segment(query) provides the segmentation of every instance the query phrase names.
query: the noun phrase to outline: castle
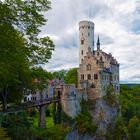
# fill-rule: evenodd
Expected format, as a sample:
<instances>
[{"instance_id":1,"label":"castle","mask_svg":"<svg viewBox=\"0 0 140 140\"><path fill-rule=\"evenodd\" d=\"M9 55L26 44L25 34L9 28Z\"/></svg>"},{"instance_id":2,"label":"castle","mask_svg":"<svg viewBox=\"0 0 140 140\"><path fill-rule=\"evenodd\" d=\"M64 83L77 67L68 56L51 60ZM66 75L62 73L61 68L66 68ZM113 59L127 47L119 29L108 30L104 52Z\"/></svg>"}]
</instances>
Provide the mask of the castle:
<instances>
[{"instance_id":1,"label":"castle","mask_svg":"<svg viewBox=\"0 0 140 140\"><path fill-rule=\"evenodd\" d=\"M110 54L108 54L102 51L100 45L100 40L98 35L97 45L97 49L95 51L94 44L94 23L89 21L81 21L79 24L79 39L80 43L79 54L79 59L78 78L78 87L79 89L83 89L83 88L87 90L87 96L89 100L93 100L97 98L104 97L102 96L106 95L106 91L109 85L113 87L115 93L119 93L120 89L119 80L119 64L115 58Z\"/></svg>"},{"instance_id":2,"label":"castle","mask_svg":"<svg viewBox=\"0 0 140 140\"><path fill-rule=\"evenodd\" d=\"M94 100L99 99L106 95L107 88L111 85L114 90L114 94L119 94L120 89L119 80L119 64L115 58L110 54L108 54L102 51L100 45L100 40L98 35L97 45L97 49L95 51L94 44L94 23L89 21L81 21L79 24L79 39L80 43L79 54L79 58L78 79L78 88L74 87L76 86L72 84L65 84L63 80L54 79L52 80L48 80L49 85L40 93L39 92L41 91L37 91L36 94L29 93L28 95L25 95L25 101L35 100L38 99L52 97L61 94L61 102L63 107L63 111L69 116L74 117L81 111L80 103L82 99L88 100L92 100L94 103Z\"/></svg>"}]
</instances>

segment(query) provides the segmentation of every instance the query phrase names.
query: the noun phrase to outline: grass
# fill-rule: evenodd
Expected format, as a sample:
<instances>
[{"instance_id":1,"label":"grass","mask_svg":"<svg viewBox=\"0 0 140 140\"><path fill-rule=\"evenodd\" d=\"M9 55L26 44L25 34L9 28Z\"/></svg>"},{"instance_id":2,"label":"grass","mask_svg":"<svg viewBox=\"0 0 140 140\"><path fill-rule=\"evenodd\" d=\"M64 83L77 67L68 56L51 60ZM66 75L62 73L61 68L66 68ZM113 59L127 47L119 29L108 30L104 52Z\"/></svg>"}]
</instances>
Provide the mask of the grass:
<instances>
[{"instance_id":1,"label":"grass","mask_svg":"<svg viewBox=\"0 0 140 140\"><path fill-rule=\"evenodd\" d=\"M47 117L46 118L46 128L50 128L54 126L53 119L53 117L51 116ZM30 117L30 119L33 119L33 125L36 129L38 127L39 117L39 115L37 115L33 117Z\"/></svg>"}]
</instances>

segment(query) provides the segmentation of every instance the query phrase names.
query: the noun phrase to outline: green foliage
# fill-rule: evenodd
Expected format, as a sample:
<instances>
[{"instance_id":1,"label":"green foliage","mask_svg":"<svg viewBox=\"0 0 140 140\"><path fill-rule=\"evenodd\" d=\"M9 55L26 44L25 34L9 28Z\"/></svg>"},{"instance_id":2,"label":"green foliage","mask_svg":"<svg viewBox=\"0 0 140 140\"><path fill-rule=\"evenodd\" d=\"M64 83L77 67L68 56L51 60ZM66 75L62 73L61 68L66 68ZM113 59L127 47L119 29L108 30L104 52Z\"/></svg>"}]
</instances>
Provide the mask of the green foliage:
<instances>
[{"instance_id":1,"label":"green foliage","mask_svg":"<svg viewBox=\"0 0 140 140\"><path fill-rule=\"evenodd\" d=\"M122 114L126 119L128 123L130 119L134 116L136 116L139 120L140 118L140 87L139 85L135 86L133 86L121 85L120 98L121 110Z\"/></svg>"},{"instance_id":2,"label":"green foliage","mask_svg":"<svg viewBox=\"0 0 140 140\"><path fill-rule=\"evenodd\" d=\"M94 126L94 123L92 121L92 116L91 118L90 113L84 113L86 114L80 113L76 118L76 127L80 133L87 133L94 134L97 128L95 124Z\"/></svg>"},{"instance_id":3,"label":"green foliage","mask_svg":"<svg viewBox=\"0 0 140 140\"><path fill-rule=\"evenodd\" d=\"M117 119L116 126L114 132L114 137L116 140L120 140L124 138L128 138L128 130L125 122L122 117L119 116Z\"/></svg>"},{"instance_id":4,"label":"green foliage","mask_svg":"<svg viewBox=\"0 0 140 140\"><path fill-rule=\"evenodd\" d=\"M31 130L30 128L32 124L32 122L27 119L27 114L24 112L19 112L18 114L14 114L6 115L2 123L2 126L6 128L7 128L8 134L13 140L26 140L31 139L30 136L31 136L30 132Z\"/></svg>"},{"instance_id":5,"label":"green foliage","mask_svg":"<svg viewBox=\"0 0 140 140\"><path fill-rule=\"evenodd\" d=\"M78 85L77 84L77 82L78 78L77 80L78 75L77 72L77 68L73 68L69 70L65 78L65 83L72 84Z\"/></svg>"},{"instance_id":6,"label":"green foliage","mask_svg":"<svg viewBox=\"0 0 140 140\"><path fill-rule=\"evenodd\" d=\"M108 95L104 96L104 98L106 102L109 106L115 106L117 103L117 98L115 94L110 94L112 95Z\"/></svg>"},{"instance_id":7,"label":"green foliage","mask_svg":"<svg viewBox=\"0 0 140 140\"><path fill-rule=\"evenodd\" d=\"M40 67L35 67L30 70L30 75L32 80L30 88L33 90L40 89L38 90L43 90L46 86L48 83L48 81L47 80L51 78L51 74L52 73L48 72L42 68Z\"/></svg>"},{"instance_id":8,"label":"green foliage","mask_svg":"<svg viewBox=\"0 0 140 140\"><path fill-rule=\"evenodd\" d=\"M62 125L58 125L58 124L50 128L42 129L44 130L38 129L33 129L32 133L36 136L34 137L38 139L49 140L63 140L66 134L69 130L69 128L67 127L63 127Z\"/></svg>"},{"instance_id":9,"label":"green foliage","mask_svg":"<svg viewBox=\"0 0 140 140\"><path fill-rule=\"evenodd\" d=\"M116 94L114 94L114 91L112 86L111 85L107 87L106 94L104 97L104 98L106 102L109 106L115 106L117 103L117 99L118 101Z\"/></svg>"},{"instance_id":10,"label":"green foliage","mask_svg":"<svg viewBox=\"0 0 140 140\"><path fill-rule=\"evenodd\" d=\"M82 133L89 133L93 135L95 132L97 128L97 127L92 120L92 117L90 113L89 112L89 103L86 101L82 100L81 104L82 108L81 112L75 119L76 130L77 128L79 132Z\"/></svg>"},{"instance_id":11,"label":"green foliage","mask_svg":"<svg viewBox=\"0 0 140 140\"><path fill-rule=\"evenodd\" d=\"M140 121L135 115L134 117L130 119L128 126L128 127L130 138L131 139L139 140L140 136L139 138L140 134Z\"/></svg>"},{"instance_id":12,"label":"green foliage","mask_svg":"<svg viewBox=\"0 0 140 140\"><path fill-rule=\"evenodd\" d=\"M66 126L72 126L74 123L74 119L69 116L64 112L62 110L62 117L61 115L62 120L62 124Z\"/></svg>"},{"instance_id":13,"label":"green foliage","mask_svg":"<svg viewBox=\"0 0 140 140\"><path fill-rule=\"evenodd\" d=\"M3 110L5 111L7 107L7 99L8 97L10 102L17 102L21 101L23 88L28 88L31 82L30 72L35 72L29 68L34 67L38 64L43 64L47 62L51 58L52 52L54 49L54 45L49 37L39 38L38 34L40 33L40 27L44 25L46 21L42 12L47 12L50 8L50 1L46 0L34 0L36 1L28 0L4 0L0 2L0 39L0 76L0 90L1 100L3 104ZM40 85L40 89L44 83Z\"/></svg>"},{"instance_id":14,"label":"green foliage","mask_svg":"<svg viewBox=\"0 0 140 140\"><path fill-rule=\"evenodd\" d=\"M8 136L5 128L0 128L0 140L11 140Z\"/></svg>"},{"instance_id":15,"label":"green foliage","mask_svg":"<svg viewBox=\"0 0 140 140\"><path fill-rule=\"evenodd\" d=\"M54 78L61 79L65 79L67 72L68 71L63 69L59 71L52 72L52 77Z\"/></svg>"}]
</instances>

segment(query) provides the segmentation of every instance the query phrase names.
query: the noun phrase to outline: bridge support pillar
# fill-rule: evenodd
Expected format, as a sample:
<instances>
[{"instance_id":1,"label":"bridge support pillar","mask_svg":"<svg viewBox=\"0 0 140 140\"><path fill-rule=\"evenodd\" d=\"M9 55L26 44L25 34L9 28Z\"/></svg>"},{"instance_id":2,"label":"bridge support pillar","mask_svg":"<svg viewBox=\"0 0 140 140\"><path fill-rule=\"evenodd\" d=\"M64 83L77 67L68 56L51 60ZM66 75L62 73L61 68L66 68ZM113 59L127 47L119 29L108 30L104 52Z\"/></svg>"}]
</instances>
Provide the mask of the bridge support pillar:
<instances>
[{"instance_id":1,"label":"bridge support pillar","mask_svg":"<svg viewBox=\"0 0 140 140\"><path fill-rule=\"evenodd\" d=\"M39 127L42 128L46 128L46 120L45 122L46 115L45 111L46 109L46 105L42 105L44 106L39 106Z\"/></svg>"}]
</instances>

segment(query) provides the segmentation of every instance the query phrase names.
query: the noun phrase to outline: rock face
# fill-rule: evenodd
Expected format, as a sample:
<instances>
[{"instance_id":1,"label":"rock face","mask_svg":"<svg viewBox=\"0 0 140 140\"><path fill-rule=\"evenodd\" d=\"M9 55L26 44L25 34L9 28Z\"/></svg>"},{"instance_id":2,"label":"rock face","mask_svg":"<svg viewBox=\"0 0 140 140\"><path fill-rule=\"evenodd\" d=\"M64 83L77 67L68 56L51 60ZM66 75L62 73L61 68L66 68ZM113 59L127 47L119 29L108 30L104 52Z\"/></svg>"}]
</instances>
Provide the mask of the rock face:
<instances>
[{"instance_id":1,"label":"rock face","mask_svg":"<svg viewBox=\"0 0 140 140\"><path fill-rule=\"evenodd\" d=\"M105 137L93 136L90 135L86 133L87 134L81 134L76 130L69 132L66 137L65 139L68 140L106 140Z\"/></svg>"},{"instance_id":2,"label":"rock face","mask_svg":"<svg viewBox=\"0 0 140 140\"><path fill-rule=\"evenodd\" d=\"M95 105L95 109L90 110L90 112L92 116L93 120L97 125L98 126L97 133L100 133L105 134L107 130L107 129L111 123L111 126L115 126L117 114L118 114L118 106L114 106L112 107L108 105L107 105L106 101L102 98L98 99L97 98Z\"/></svg>"},{"instance_id":3,"label":"rock face","mask_svg":"<svg viewBox=\"0 0 140 140\"><path fill-rule=\"evenodd\" d=\"M89 106L91 117L92 115L93 122L97 125L97 129L95 133L96 134L91 135L87 133L83 134L79 133L78 130L74 130L70 132L66 135L66 140L108 140L105 137L106 132L110 129L107 128L111 127L115 127L116 122L116 118L118 114L118 108L117 104L116 106L109 106L103 98L99 98L99 99L94 100L96 101L91 101L91 105Z\"/></svg>"}]
</instances>

